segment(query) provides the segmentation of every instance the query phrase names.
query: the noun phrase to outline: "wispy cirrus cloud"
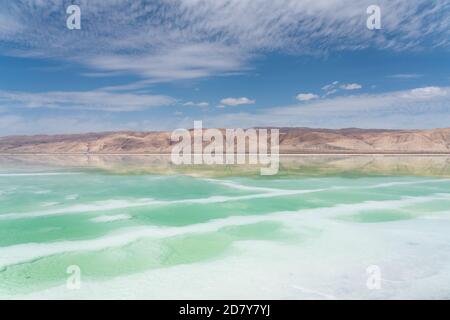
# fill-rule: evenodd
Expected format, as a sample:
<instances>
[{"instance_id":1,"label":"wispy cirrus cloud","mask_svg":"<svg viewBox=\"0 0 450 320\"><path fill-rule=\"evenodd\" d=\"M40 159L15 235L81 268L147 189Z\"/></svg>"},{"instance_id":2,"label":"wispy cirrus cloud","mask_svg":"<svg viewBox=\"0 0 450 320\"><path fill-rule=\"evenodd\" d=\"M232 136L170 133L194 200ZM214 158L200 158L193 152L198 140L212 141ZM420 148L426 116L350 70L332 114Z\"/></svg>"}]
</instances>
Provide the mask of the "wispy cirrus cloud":
<instances>
[{"instance_id":1,"label":"wispy cirrus cloud","mask_svg":"<svg viewBox=\"0 0 450 320\"><path fill-rule=\"evenodd\" d=\"M346 91L350 91L362 89L363 85L356 83L346 83L342 84L341 85L339 81L335 81L331 83L322 87L321 89L325 92L324 97L327 97L335 94L342 90Z\"/></svg>"},{"instance_id":2,"label":"wispy cirrus cloud","mask_svg":"<svg viewBox=\"0 0 450 320\"><path fill-rule=\"evenodd\" d=\"M37 93L40 87L24 81L23 89L15 91L0 90L0 123L13 129L55 132L64 131L65 126L59 123L64 117L57 118L60 110L77 110L108 117L111 110L116 115L115 122L96 121L85 118L67 119L68 131L97 130L144 129L171 128L174 119L164 119L163 110L149 128L138 113L134 122L125 122L134 115L125 117L118 112L139 111L174 104L181 106L185 100L178 101L170 96L147 93L159 89L175 94L180 84L166 84L182 80L202 79L247 72L257 66L256 59L276 53L325 57L331 54L372 48L382 51L413 51L450 48L450 25L448 0L380 0L376 3L382 7L382 30L370 31L366 28L366 6L373 4L372 0L155 0L110 0L15 0L2 2L0 9L0 54L60 61L56 66L64 65L69 68L80 65L80 74L90 78L81 86L78 82L72 91L59 91L53 88ZM348 126L395 127L421 127L446 122L449 116L447 88L441 87L427 87L375 95L359 94L360 82L367 88L370 84L367 77L345 79L339 75L333 75L340 80L324 86L322 94L305 92L298 95L299 104L265 110L265 103L251 114L231 106L248 105L264 100L258 94L257 81L246 93L249 97L223 99L218 108L226 108L215 121L234 121L231 126L243 126L254 123L261 125ZM65 28L65 7L73 2L80 4L82 12L82 30L70 31ZM186 102L187 106L206 106L205 100L211 101L236 94L224 91L218 97L212 92L198 101ZM413 79L415 74L392 74L393 79ZM28 112L30 108L54 109L41 112ZM405 67L381 75L412 70ZM184 108L183 113L196 112L195 108ZM287 92L286 99L292 99L293 92ZM81 91L95 85L96 90ZM37 113L43 119L32 119ZM26 112L30 119L21 118ZM280 87L279 98L284 94Z\"/></svg>"},{"instance_id":3,"label":"wispy cirrus cloud","mask_svg":"<svg viewBox=\"0 0 450 320\"><path fill-rule=\"evenodd\" d=\"M140 84L149 84L157 82L167 82L175 80L191 79L202 78L210 76L245 69L244 65L247 57L233 48L223 46L219 44L201 43L176 46L171 48L166 48L137 55L125 55L121 54L111 55L108 54L89 58L85 63L91 67L97 69L110 72L119 72L135 74L149 80Z\"/></svg>"},{"instance_id":4,"label":"wispy cirrus cloud","mask_svg":"<svg viewBox=\"0 0 450 320\"><path fill-rule=\"evenodd\" d=\"M117 114L111 114L107 117L93 117L92 115L78 114L69 117L65 115L38 116L32 117L20 115L10 115L0 117L0 136L11 135L36 134L67 134L93 132L120 131L125 131L129 130L138 131L143 131L164 130L171 127L173 123L173 119L151 119L123 120L121 115Z\"/></svg>"},{"instance_id":5,"label":"wispy cirrus cloud","mask_svg":"<svg viewBox=\"0 0 450 320\"><path fill-rule=\"evenodd\" d=\"M335 81L331 83L322 87L321 89L326 92L325 93L324 96L326 97L334 94L338 92L339 90L339 81Z\"/></svg>"},{"instance_id":6,"label":"wispy cirrus cloud","mask_svg":"<svg viewBox=\"0 0 450 320\"><path fill-rule=\"evenodd\" d=\"M295 54L315 55L344 50L359 50L370 47L389 50L419 50L423 48L450 47L450 35L449 8L447 0L401 0L397 1L379 0L377 4L381 6L383 14L383 32L371 32L365 27L366 9L374 1L332 0L284 0L272 1L250 0L173 0L137 1L125 0L107 1L101 0L79 1L82 10L83 28L76 32L69 32L65 27L64 7L69 2L61 0L17 0L4 3L0 9L0 16L8 16L7 20L0 20L0 44L9 54L70 60L87 66L94 70L90 75L105 75L118 72L137 75L150 83L201 78L246 70L255 54L277 51Z\"/></svg>"},{"instance_id":7,"label":"wispy cirrus cloud","mask_svg":"<svg viewBox=\"0 0 450 320\"><path fill-rule=\"evenodd\" d=\"M389 75L388 78L399 79L415 79L420 78L424 75L413 73L404 73L402 74L397 74Z\"/></svg>"},{"instance_id":8,"label":"wispy cirrus cloud","mask_svg":"<svg viewBox=\"0 0 450 320\"><path fill-rule=\"evenodd\" d=\"M23 28L21 24L18 20L13 17L9 16L7 12L0 12L0 39L10 39L11 36L20 32L24 29Z\"/></svg>"},{"instance_id":9,"label":"wispy cirrus cloud","mask_svg":"<svg viewBox=\"0 0 450 320\"><path fill-rule=\"evenodd\" d=\"M195 107L201 107L205 108L209 106L209 103L207 102L194 102L190 101L188 102L187 102L183 104L184 106Z\"/></svg>"},{"instance_id":10,"label":"wispy cirrus cloud","mask_svg":"<svg viewBox=\"0 0 450 320\"><path fill-rule=\"evenodd\" d=\"M27 92L5 91L0 91L0 104L5 108L43 108L73 110L90 110L116 112L140 111L152 108L174 104L177 101L169 96L125 93L114 93L97 90L92 91L60 91L36 93Z\"/></svg>"}]
</instances>

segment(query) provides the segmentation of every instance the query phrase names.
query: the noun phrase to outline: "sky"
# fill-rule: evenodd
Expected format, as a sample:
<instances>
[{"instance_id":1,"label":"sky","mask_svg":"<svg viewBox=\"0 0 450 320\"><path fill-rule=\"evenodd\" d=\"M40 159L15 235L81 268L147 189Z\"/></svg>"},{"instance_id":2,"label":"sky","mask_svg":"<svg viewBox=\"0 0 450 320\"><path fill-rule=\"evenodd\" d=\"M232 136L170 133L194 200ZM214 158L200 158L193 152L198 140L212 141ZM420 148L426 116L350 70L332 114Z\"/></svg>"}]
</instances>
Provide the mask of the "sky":
<instances>
[{"instance_id":1,"label":"sky","mask_svg":"<svg viewBox=\"0 0 450 320\"><path fill-rule=\"evenodd\" d=\"M450 0L155 0L151 1L129 0L0 0L0 135L47 134L131 130L140 131L170 130L193 127L193 121L203 121L204 127L241 128L256 126L339 128L420 129L450 127ZM81 29L68 29L66 9L74 3L81 9ZM367 7L377 4L381 10L381 29L369 30L366 25L368 17Z\"/></svg>"}]
</instances>

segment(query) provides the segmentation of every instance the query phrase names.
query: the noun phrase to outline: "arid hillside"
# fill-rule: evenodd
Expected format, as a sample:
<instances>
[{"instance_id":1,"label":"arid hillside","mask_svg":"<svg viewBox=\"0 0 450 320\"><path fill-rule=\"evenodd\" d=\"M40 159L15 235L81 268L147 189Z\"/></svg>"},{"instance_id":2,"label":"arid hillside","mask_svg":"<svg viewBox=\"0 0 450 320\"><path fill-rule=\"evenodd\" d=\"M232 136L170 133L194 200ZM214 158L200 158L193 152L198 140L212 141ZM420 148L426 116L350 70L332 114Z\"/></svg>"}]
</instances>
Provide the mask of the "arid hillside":
<instances>
[{"instance_id":1,"label":"arid hillside","mask_svg":"<svg viewBox=\"0 0 450 320\"><path fill-rule=\"evenodd\" d=\"M338 130L299 128L280 128L280 152L284 154L309 153L440 153L450 153L450 129L416 130L384 130L344 129ZM68 135L11 136L0 138L0 153L19 154L47 153L52 154L62 153L83 154L142 154L151 153L159 154L170 153L174 144L170 139L171 132L113 132L109 133L92 133Z\"/></svg>"}]
</instances>

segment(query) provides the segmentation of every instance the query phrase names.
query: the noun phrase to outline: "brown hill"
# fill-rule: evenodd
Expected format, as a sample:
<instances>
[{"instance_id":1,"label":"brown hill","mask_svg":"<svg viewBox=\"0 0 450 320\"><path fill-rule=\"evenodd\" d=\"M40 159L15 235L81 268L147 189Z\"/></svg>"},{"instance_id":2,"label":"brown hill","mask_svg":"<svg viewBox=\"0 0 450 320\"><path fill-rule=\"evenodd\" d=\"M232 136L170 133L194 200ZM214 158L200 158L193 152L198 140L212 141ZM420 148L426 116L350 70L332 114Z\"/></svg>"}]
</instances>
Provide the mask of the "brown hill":
<instances>
[{"instance_id":1,"label":"brown hill","mask_svg":"<svg viewBox=\"0 0 450 320\"><path fill-rule=\"evenodd\" d=\"M294 128L280 128L280 152L284 154L295 153L426 153L450 153L450 129L414 130L388 130L342 129L338 130L324 129ZM0 138L0 153L46 153L50 154L61 153L83 154L87 153L94 154L140 154L151 153L162 154L171 152L173 144L170 140L171 132L111 132L109 133L93 133L66 135L12 136Z\"/></svg>"}]
</instances>

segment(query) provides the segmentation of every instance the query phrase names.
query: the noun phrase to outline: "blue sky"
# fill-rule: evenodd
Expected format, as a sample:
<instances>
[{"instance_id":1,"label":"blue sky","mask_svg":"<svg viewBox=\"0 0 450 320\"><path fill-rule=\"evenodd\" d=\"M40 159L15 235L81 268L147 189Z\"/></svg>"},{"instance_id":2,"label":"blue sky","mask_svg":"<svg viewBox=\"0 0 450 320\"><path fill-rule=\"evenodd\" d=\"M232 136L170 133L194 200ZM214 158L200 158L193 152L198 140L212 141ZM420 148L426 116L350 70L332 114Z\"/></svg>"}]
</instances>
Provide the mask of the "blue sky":
<instances>
[{"instance_id":1,"label":"blue sky","mask_svg":"<svg viewBox=\"0 0 450 320\"><path fill-rule=\"evenodd\" d=\"M0 0L0 135L129 130L161 130L193 127L193 120L202 120L207 127L292 126L332 128L354 127L371 128L422 128L449 127L450 120L450 3L446 1L413 0L377 1L381 9L382 30L366 29L367 7L375 1L323 0L210 0L100 1L22 0L12 1ZM78 4L81 9L82 30L67 30L65 9L71 4Z\"/></svg>"}]
</instances>

